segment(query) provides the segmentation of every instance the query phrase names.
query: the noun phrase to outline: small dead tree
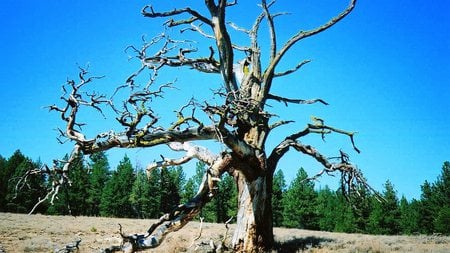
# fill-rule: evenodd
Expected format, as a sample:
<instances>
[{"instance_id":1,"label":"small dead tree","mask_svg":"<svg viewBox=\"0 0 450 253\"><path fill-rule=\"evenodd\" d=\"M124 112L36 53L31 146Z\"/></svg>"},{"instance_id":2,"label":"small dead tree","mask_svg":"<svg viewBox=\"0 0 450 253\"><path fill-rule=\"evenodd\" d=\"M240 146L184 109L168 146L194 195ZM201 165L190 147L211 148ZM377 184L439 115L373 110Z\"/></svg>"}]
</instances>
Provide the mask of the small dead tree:
<instances>
[{"instance_id":1,"label":"small dead tree","mask_svg":"<svg viewBox=\"0 0 450 253\"><path fill-rule=\"evenodd\" d=\"M315 177L328 173L340 172L345 192L361 186L370 188L358 169L349 162L348 155L341 151L337 158L328 158L314 147L302 141L305 136L317 135L323 139L326 135L335 133L348 137L354 150L359 152L354 142L354 133L336 128L317 118L303 128L286 136L271 150L267 150L266 141L273 130L294 122L290 120L275 121L276 115L268 110L268 102L273 101L286 104L327 104L324 100L290 98L272 92L272 85L277 78L293 74L310 61L305 59L286 71L277 71L277 66L294 45L307 38L327 30L348 15L355 8L356 0L350 0L346 8L326 23L314 29L297 32L283 44L278 41L274 20L285 13L271 13L275 1L260 0L260 13L250 28L243 28L227 20L225 15L228 8L238 8L237 1L229 2L225 0L205 0L206 11L202 13L189 7L157 12L152 6L145 6L142 10L142 16L152 19L166 18L164 25L183 34L191 32L190 36L198 36L206 44L203 48L191 46L190 40L174 40L167 32L161 33L149 41L144 41L142 48L131 46L126 50L133 53L140 63L140 68L128 77L124 85L118 86L111 98L90 91L86 86L99 77L90 76L86 69L80 69L78 81L69 80L63 88L62 106L52 105L48 109L58 112L65 123L65 129L60 129L60 134L75 144L68 161L56 161L53 167L44 167L45 172L53 175L53 185L46 197L40 201L52 200L62 184L70 182L68 175L71 162L80 154L86 155L115 148L148 148L164 144L174 151L185 152L183 157L176 159L165 158L147 166L147 172L159 167L183 164L195 158L209 165L197 193L192 199L164 215L142 235L121 235L133 245L128 250L158 247L168 233L180 229L200 212L201 208L216 195L218 182L224 173L232 175L237 185L238 199L237 226L232 239L233 250L249 252L271 249L273 242L273 232L271 199L273 174L280 160L291 149L314 159L324 168ZM222 87L211 92L218 103L188 99L181 104L171 124L162 124L152 103L173 87L174 83L158 83L157 77L161 70L173 67L184 67L206 74L217 74L221 76ZM118 123L123 127L123 131L108 131L89 137L82 131L83 124L78 120L79 112L85 107L93 108L101 113L107 108L112 108ZM270 36L270 47L267 59L263 59L260 44L261 24L267 24ZM216 154L198 144L206 140L215 140L223 151ZM248 36L248 45L238 45L231 40L232 33ZM125 91L129 94L121 103L113 100ZM142 73L149 71L150 77L143 82ZM242 56L243 60L237 61L235 56Z\"/></svg>"}]
</instances>

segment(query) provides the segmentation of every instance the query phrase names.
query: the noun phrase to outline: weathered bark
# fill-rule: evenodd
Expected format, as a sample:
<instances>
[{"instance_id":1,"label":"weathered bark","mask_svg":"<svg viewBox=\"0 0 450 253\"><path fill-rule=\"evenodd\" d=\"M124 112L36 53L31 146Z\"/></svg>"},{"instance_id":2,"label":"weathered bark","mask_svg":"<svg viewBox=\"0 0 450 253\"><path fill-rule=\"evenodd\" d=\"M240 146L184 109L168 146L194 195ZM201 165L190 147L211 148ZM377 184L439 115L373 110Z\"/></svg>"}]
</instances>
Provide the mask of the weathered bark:
<instances>
[{"instance_id":1,"label":"weathered bark","mask_svg":"<svg viewBox=\"0 0 450 253\"><path fill-rule=\"evenodd\" d=\"M272 210L271 202L272 180L272 174L270 173L256 178L251 181L247 180L243 173L235 172L235 178L238 188L238 203L237 226L232 241L233 249L238 252L261 252L270 249L273 245L274 240L273 237Z\"/></svg>"},{"instance_id":2,"label":"weathered bark","mask_svg":"<svg viewBox=\"0 0 450 253\"><path fill-rule=\"evenodd\" d=\"M279 160L291 149L313 158L325 168L315 176L341 171L344 189L350 189L359 184L368 185L357 168L349 163L348 156L341 151L340 156L329 158L310 145L300 142L308 134L318 134L324 139L327 134L336 133L348 136L355 150L359 152L354 143L354 133L345 131L326 125L322 119L316 118L302 130L286 136L271 152L266 150L266 141L272 129L293 122L293 120L270 121L276 114L266 111L267 102L273 100L287 104L327 104L323 99L308 99L288 98L271 92L272 84L276 78L294 73L310 60L305 60L285 71L277 72L278 65L292 46L307 38L327 30L349 14L356 4L356 0L349 0L347 8L324 24L314 29L305 31L300 29L279 48L273 19L281 13L271 14L270 8L276 1L261 0L261 12L250 30L231 25L235 29L248 35L250 44L246 47L234 44L227 29L226 8L237 4L237 1L217 0L204 0L209 16L188 7L159 13L150 6L143 7L142 14L150 18L170 18L165 24L169 27L179 27L180 32L191 30L206 38L215 40L215 47L209 46L209 55L202 57L192 54L198 50L190 46L191 42L187 40L174 40L165 32L148 41L139 49L129 46L141 64L140 68L128 77L125 84L117 88L110 99L95 92L84 92L85 85L101 77L89 76L87 70L81 69L78 82L69 79L63 89L63 106L50 105L49 109L60 113L66 129L59 129L60 137L73 141L75 145L71 157L60 167L57 161L51 169L45 165L43 171L33 170L23 177L35 173L49 174L53 178L51 191L37 205L55 197L61 185L69 182L68 171L74 157L80 153L89 154L114 148L148 148L159 145L168 145L172 150L186 152L183 157L176 159L162 157L161 161L150 164L147 169L183 164L192 159L197 159L206 163L209 167L205 172L204 179L197 194L194 198L165 215L144 234L122 235L125 241L129 241L129 251L158 247L167 233L180 229L197 215L200 210L217 192L217 183L223 173L228 172L234 176L238 190L238 207L237 226L232 241L233 249L239 252L258 252L270 250L274 243L271 199L273 174ZM157 113L152 109L154 99L162 98L165 91L173 87L171 82L160 85L155 82L159 69L185 66L203 73L221 74L224 90L214 91L214 96L224 103L212 105L190 100L177 111L175 121L167 125L161 124ZM117 115L116 119L124 129L120 132L107 131L88 138L80 127L86 124L79 122L78 112L83 107L90 107L102 113L104 108L111 108ZM270 39L270 49L267 60L261 59L263 55L259 43L260 24L267 19ZM218 156L188 141L214 140L221 143L223 152ZM128 90L129 94L120 107L112 101L116 94ZM141 85L138 76L145 70L150 71L150 81ZM235 57L246 56L241 69L234 69ZM205 114L198 118L199 109ZM210 121L202 121L206 115ZM146 50L150 48L159 47L154 50ZM238 80L236 75L242 72Z\"/></svg>"}]
</instances>

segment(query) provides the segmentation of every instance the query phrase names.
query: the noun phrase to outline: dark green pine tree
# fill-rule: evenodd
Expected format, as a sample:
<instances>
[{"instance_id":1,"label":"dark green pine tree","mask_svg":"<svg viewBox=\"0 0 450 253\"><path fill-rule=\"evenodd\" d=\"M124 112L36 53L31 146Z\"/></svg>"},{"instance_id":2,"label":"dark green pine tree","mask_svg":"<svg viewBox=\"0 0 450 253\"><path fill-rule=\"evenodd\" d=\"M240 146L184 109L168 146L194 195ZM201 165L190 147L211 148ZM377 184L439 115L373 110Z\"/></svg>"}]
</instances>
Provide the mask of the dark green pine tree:
<instances>
[{"instance_id":1,"label":"dark green pine tree","mask_svg":"<svg viewBox=\"0 0 450 253\"><path fill-rule=\"evenodd\" d=\"M399 202L393 185L388 179L385 184L385 189L383 193L384 200L380 201L374 198L372 202L374 206L373 210L369 217L369 224L368 229L370 233L377 234L383 234L392 235L400 233L400 223L401 215L399 206Z\"/></svg>"},{"instance_id":2,"label":"dark green pine tree","mask_svg":"<svg viewBox=\"0 0 450 253\"><path fill-rule=\"evenodd\" d=\"M437 208L439 208L434 201L433 194L434 194L432 188L431 184L426 180L421 187L422 194L421 195L420 206L419 211L420 217L419 221L420 233L431 234L434 232L434 216L437 212Z\"/></svg>"},{"instance_id":3,"label":"dark green pine tree","mask_svg":"<svg viewBox=\"0 0 450 253\"><path fill-rule=\"evenodd\" d=\"M72 164L69 169L69 175L70 183L62 185L59 190L58 196L54 199L53 205L50 205L47 211L48 214L67 215L72 215L77 216L84 215L88 215L88 211L89 207L88 202L89 193L88 195L89 183L89 172L85 167L83 163L83 156L80 155ZM63 160L68 160L68 155L64 156ZM59 165L63 167L63 164Z\"/></svg>"},{"instance_id":4,"label":"dark green pine tree","mask_svg":"<svg viewBox=\"0 0 450 253\"><path fill-rule=\"evenodd\" d=\"M318 224L316 208L317 199L317 195L314 189L314 182L307 180L308 176L306 172L303 168L300 168L297 173L296 178L291 183L283 199L284 208L283 213L283 225L290 228L314 229L318 229Z\"/></svg>"},{"instance_id":5,"label":"dark green pine tree","mask_svg":"<svg viewBox=\"0 0 450 253\"><path fill-rule=\"evenodd\" d=\"M334 231L336 224L336 209L338 205L338 201L334 192L330 190L329 186L326 186L318 191L317 202L317 207L319 222L319 229L322 231Z\"/></svg>"},{"instance_id":6,"label":"dark green pine tree","mask_svg":"<svg viewBox=\"0 0 450 253\"><path fill-rule=\"evenodd\" d=\"M7 161L4 157L0 155L0 212L2 212L6 211L6 196L8 188L8 182L11 177L11 173L8 171L7 166Z\"/></svg>"},{"instance_id":7,"label":"dark green pine tree","mask_svg":"<svg viewBox=\"0 0 450 253\"><path fill-rule=\"evenodd\" d=\"M180 203L182 192L182 187L185 182L185 176L181 166L173 166L169 167L160 169L160 188L161 192L160 211L163 213L167 213L173 210Z\"/></svg>"},{"instance_id":8,"label":"dark green pine tree","mask_svg":"<svg viewBox=\"0 0 450 253\"><path fill-rule=\"evenodd\" d=\"M336 194L336 198L335 215L335 227L333 231L338 232L352 233L357 231L356 219L354 215L353 208L351 204L348 200L344 195L341 190L337 190L335 194Z\"/></svg>"},{"instance_id":9,"label":"dark green pine tree","mask_svg":"<svg viewBox=\"0 0 450 253\"><path fill-rule=\"evenodd\" d=\"M98 152L90 156L91 161L89 165L90 167L88 195L87 201L89 206L88 207L88 215L93 216L100 216L100 205L102 193L108 179L109 165L107 157L104 152Z\"/></svg>"},{"instance_id":10,"label":"dark green pine tree","mask_svg":"<svg viewBox=\"0 0 450 253\"><path fill-rule=\"evenodd\" d=\"M376 197L370 194L365 188L362 187L350 192L350 203L352 208L353 216L355 220L355 231L353 232L363 233L367 232L368 228L367 228L369 221L369 217L372 210L372 199L376 199Z\"/></svg>"},{"instance_id":11,"label":"dark green pine tree","mask_svg":"<svg viewBox=\"0 0 450 253\"><path fill-rule=\"evenodd\" d=\"M399 206L400 208L400 216L401 214L400 225L401 233L410 235L411 234L416 233L420 231L419 227L419 223L420 213L419 214L420 203L416 200L414 199L409 203L405 196L402 196Z\"/></svg>"},{"instance_id":12,"label":"dark green pine tree","mask_svg":"<svg viewBox=\"0 0 450 253\"><path fill-rule=\"evenodd\" d=\"M133 168L129 158L125 155L123 159L119 164L116 171L112 175L111 179L107 181L105 188L103 192L101 201L100 206L100 212L102 216L127 217L133 217L133 210L129 199L129 195L133 185L135 178Z\"/></svg>"},{"instance_id":13,"label":"dark green pine tree","mask_svg":"<svg viewBox=\"0 0 450 253\"><path fill-rule=\"evenodd\" d=\"M383 224L386 229L386 234L395 235L400 233L400 220L401 216L399 206L399 201L397 195L397 193L394 188L394 185L388 180L385 185L385 189L383 197L384 197L385 201L381 202L382 204L384 214Z\"/></svg>"},{"instance_id":14,"label":"dark green pine tree","mask_svg":"<svg viewBox=\"0 0 450 253\"><path fill-rule=\"evenodd\" d=\"M434 204L439 208L433 209L436 210L434 221L433 219L434 232L439 233L446 234L450 234L450 162L446 161L442 167L441 173L438 177L436 181L433 185L433 193Z\"/></svg>"},{"instance_id":15,"label":"dark green pine tree","mask_svg":"<svg viewBox=\"0 0 450 253\"><path fill-rule=\"evenodd\" d=\"M197 192L202 181L204 173L206 169L206 164L200 161L196 163L196 165L195 174L187 180L185 185L183 189L182 198L182 202L186 202L192 198Z\"/></svg>"},{"instance_id":16,"label":"dark green pine tree","mask_svg":"<svg viewBox=\"0 0 450 253\"><path fill-rule=\"evenodd\" d=\"M86 215L88 214L89 206L88 202L89 192L88 194L89 186L89 178L88 171L84 165L83 160L83 156L79 156L76 160L72 165L69 172L69 176L71 183L68 188L68 193L70 210L70 214L75 216Z\"/></svg>"},{"instance_id":17,"label":"dark green pine tree","mask_svg":"<svg viewBox=\"0 0 450 253\"><path fill-rule=\"evenodd\" d=\"M1 161L0 174L0 211L8 211L7 207L8 205L7 195L15 188L15 182L18 182L12 177L15 177L17 167L24 161L27 159L20 150L16 150L9 158L8 160L2 157L0 161Z\"/></svg>"},{"instance_id":18,"label":"dark green pine tree","mask_svg":"<svg viewBox=\"0 0 450 253\"><path fill-rule=\"evenodd\" d=\"M233 177L231 176L229 176L228 178L227 176L228 182L227 184L229 185L228 189L232 188L231 189L231 193L228 197L227 203L228 205L227 217L229 218L233 217L235 218L237 217L238 203L238 193L236 185ZM233 220L236 221L236 219Z\"/></svg>"},{"instance_id":19,"label":"dark green pine tree","mask_svg":"<svg viewBox=\"0 0 450 253\"><path fill-rule=\"evenodd\" d=\"M20 153L20 151L16 151L10 158L8 161L9 170L14 172L8 181L8 188L6 196L6 210L10 212L21 213L29 213L45 191L45 179L43 175L30 175L24 183L18 184L20 179L24 176L27 171L34 168L39 168L40 164L34 162L29 158L27 158ZM41 205L34 212L40 213L44 213L46 209L46 205Z\"/></svg>"},{"instance_id":20,"label":"dark green pine tree","mask_svg":"<svg viewBox=\"0 0 450 253\"><path fill-rule=\"evenodd\" d=\"M449 205L446 205L442 207L437 214L436 218L434 222L435 232L437 233L441 233L447 235L449 235L450 233L450 209Z\"/></svg>"},{"instance_id":21,"label":"dark green pine tree","mask_svg":"<svg viewBox=\"0 0 450 253\"><path fill-rule=\"evenodd\" d=\"M159 169L153 169L148 176L148 186L150 194L148 197L149 200L148 205L148 210L146 210L147 213L149 218L159 218L161 213L160 211L161 201L161 189L160 185L161 181L160 177L160 173Z\"/></svg>"},{"instance_id":22,"label":"dark green pine tree","mask_svg":"<svg viewBox=\"0 0 450 253\"><path fill-rule=\"evenodd\" d=\"M136 174L136 179L133 184L129 198L131 204L135 214L135 217L140 218L150 218L150 204L151 206L150 199L151 194L150 190L150 186L148 181L147 176L143 170L139 169Z\"/></svg>"},{"instance_id":23,"label":"dark green pine tree","mask_svg":"<svg viewBox=\"0 0 450 253\"><path fill-rule=\"evenodd\" d=\"M198 187L197 189L196 184L193 178L194 177L190 177L186 182L182 192L181 198L181 202L184 203L185 203L191 199L196 194Z\"/></svg>"},{"instance_id":24,"label":"dark green pine tree","mask_svg":"<svg viewBox=\"0 0 450 253\"><path fill-rule=\"evenodd\" d=\"M372 210L370 214L368 223L367 232L371 234L386 234L382 224L383 215L382 205L377 199L373 198L372 201Z\"/></svg>"},{"instance_id":25,"label":"dark green pine tree","mask_svg":"<svg viewBox=\"0 0 450 253\"><path fill-rule=\"evenodd\" d=\"M283 199L286 189L286 184L283 172L281 169L274 174L272 192L272 199L273 221L273 226L278 227L282 226L283 222L283 210L284 208L283 203Z\"/></svg>"},{"instance_id":26,"label":"dark green pine tree","mask_svg":"<svg viewBox=\"0 0 450 253\"><path fill-rule=\"evenodd\" d=\"M230 217L236 217L237 203L237 191L235 186L234 179L229 174L225 174L221 179L221 180L218 184L218 191L216 195L212 200L215 211L215 222L220 223L226 222Z\"/></svg>"},{"instance_id":27,"label":"dark green pine tree","mask_svg":"<svg viewBox=\"0 0 450 253\"><path fill-rule=\"evenodd\" d=\"M117 205L113 202L117 200L115 200L115 196L114 189L118 187L114 185L118 184L117 183L117 171L112 171L110 176L109 176L104 188L102 191L101 199L99 207L100 215L100 216L107 217L111 217L115 216L115 214L113 208Z\"/></svg>"}]
</instances>

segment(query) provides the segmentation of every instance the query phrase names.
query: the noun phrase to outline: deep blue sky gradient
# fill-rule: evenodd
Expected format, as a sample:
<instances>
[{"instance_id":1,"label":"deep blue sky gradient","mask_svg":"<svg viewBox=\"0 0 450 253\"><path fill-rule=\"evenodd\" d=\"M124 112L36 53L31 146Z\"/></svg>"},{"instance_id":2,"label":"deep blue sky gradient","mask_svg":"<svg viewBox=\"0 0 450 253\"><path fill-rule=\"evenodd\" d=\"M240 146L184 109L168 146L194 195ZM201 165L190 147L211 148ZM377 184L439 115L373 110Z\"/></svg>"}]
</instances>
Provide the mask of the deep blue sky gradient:
<instances>
[{"instance_id":1,"label":"deep blue sky gradient","mask_svg":"<svg viewBox=\"0 0 450 253\"><path fill-rule=\"evenodd\" d=\"M426 180L434 182L444 161L450 159L450 22L447 16L450 11L450 4L447 0L425 1L381 1L359 1L354 12L330 30L295 46L280 66L279 72L305 59L312 59L311 63L293 75L278 80L274 85L274 93L294 98L324 98L330 106L317 105L285 107L276 103L271 104L282 118L296 120L296 123L276 131L267 146L272 147L288 133L302 129L312 115L324 118L329 125L358 132L356 142L362 153L356 154L345 137L335 135L327 137L325 144L317 136L303 141L315 145L327 155L332 156L341 148L350 154L352 159L363 171L375 188L380 189L389 178L399 193L411 198L420 198L420 185ZM124 49L129 45L140 46L142 34L150 38L161 31L162 19L156 20L145 19L140 14L141 8L152 1L40 1L4 0L0 9L0 46L1 54L0 83L1 133L0 154L7 158L17 149L34 159L48 163L70 151L71 144L59 145L55 138L57 133L53 129L63 126L57 114L47 112L44 106L57 103L61 92L60 88L67 78L77 78L77 66L89 65L92 73L107 76L95 84L96 88L110 92L138 67L137 62L129 61ZM309 29L326 21L345 7L347 2L343 0L303 1L278 0L274 7L274 11L286 11L292 14L276 18L279 46L298 29ZM179 74L173 100L166 100L163 104L186 96L209 97L209 86L218 87L217 79L195 75L190 70L178 69L162 77L162 81L172 80ZM280 164L289 182L302 165L310 175L320 170L320 166L309 159L292 152ZM230 9L229 16L234 23L248 27L260 11L256 4L240 1L240 5ZM133 161L145 164L159 158L159 151L125 150ZM177 2L183 7L189 5L190 1L154 1L155 10L169 10ZM113 167L123 156L123 152L113 151L108 154ZM338 178L323 178L321 184L336 185ZM94 128L108 130L110 126L95 121ZM234 35L239 43L246 42L242 36ZM108 119L117 127L115 119ZM192 170L187 169L186 173L191 176Z\"/></svg>"}]
</instances>

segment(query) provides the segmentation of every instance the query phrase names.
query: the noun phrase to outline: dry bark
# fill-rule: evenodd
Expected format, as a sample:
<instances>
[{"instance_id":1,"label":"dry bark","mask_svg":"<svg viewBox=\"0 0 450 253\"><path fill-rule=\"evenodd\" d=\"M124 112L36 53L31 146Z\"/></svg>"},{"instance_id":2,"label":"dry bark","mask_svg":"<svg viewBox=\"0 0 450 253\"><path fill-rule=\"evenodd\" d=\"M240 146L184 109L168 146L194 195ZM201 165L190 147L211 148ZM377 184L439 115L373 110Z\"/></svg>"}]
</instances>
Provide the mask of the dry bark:
<instances>
[{"instance_id":1,"label":"dry bark","mask_svg":"<svg viewBox=\"0 0 450 253\"><path fill-rule=\"evenodd\" d=\"M184 152L184 156L177 159L165 158L148 166L148 171L158 167L182 164L192 159L203 161L209 166L197 194L188 202L180 205L171 212L164 215L144 234L122 235L127 245L117 249L128 251L157 247L168 233L180 229L197 215L203 206L215 196L218 182L223 173L230 173L236 181L239 198L237 225L232 241L232 247L237 251L248 252L263 251L273 247L273 235L271 199L273 174L281 158L291 149L316 159L324 168L316 176L337 171L341 172L345 189L350 190L358 184L369 187L358 169L350 163L346 154L341 151L336 161L328 158L312 146L301 141L307 135L318 134L323 138L329 134L335 133L348 136L354 149L359 152L354 143L354 133L329 126L321 119L316 118L303 129L287 136L271 151L266 149L266 142L271 131L292 121L271 122L275 115L266 109L268 101L276 101L286 104L310 104L319 103L327 105L323 99L305 99L289 98L271 93L272 84L275 78L295 73L310 60L302 61L291 69L279 73L274 70L292 46L307 38L327 30L349 14L356 4L356 0L351 0L345 9L326 23L308 31L299 31L278 48L274 18L283 14L272 14L270 9L276 1L268 3L264 0L260 3L261 13L248 30L226 20L226 10L238 2L204 0L208 13L202 13L189 7L160 12L156 11L150 6L145 6L142 11L143 16L149 18L168 18L165 26L177 28L182 32L190 31L208 39L213 39L214 45L207 45L209 54L203 57L195 56L196 48L192 48L187 41L172 39L167 33L163 33L148 41L140 48L132 46L128 48L141 63L141 67L127 79L125 84L118 87L111 98L95 93L88 93L84 90L88 84L99 77L90 76L86 69L80 69L79 81L69 80L63 88L63 106L51 105L49 109L60 113L62 119L66 124L65 129L60 130L61 137L74 142L74 149L68 160L63 162L63 168L59 170L61 162L56 162L52 168L46 167L42 172L53 175L53 187L41 202L54 198L60 185L68 181L67 172L73 159L81 154L89 154L114 148L137 148L165 145L176 151ZM176 112L176 120L168 126L159 126L159 119L150 104L152 100L161 97L174 83L157 84L156 78L160 69L185 66L206 74L220 74L223 81L223 89L214 92L214 96L224 102L216 106L190 100ZM89 138L82 131L77 116L83 107L91 107L102 113L106 106L117 114L116 119L123 128L122 132L108 131ZM260 27L263 20L267 21L270 37L269 60L262 59L259 41ZM223 145L223 153L215 154L193 143L203 140L215 140ZM249 44L245 46L233 44L229 32L230 27L233 31L248 34ZM244 61L248 69L239 80L234 64L237 53L246 55ZM120 105L112 98L124 90L130 91L128 96ZM147 84L138 84L137 78L145 71L151 72ZM210 119L208 124L198 116L199 110ZM262 68L263 60L266 67Z\"/></svg>"}]
</instances>

